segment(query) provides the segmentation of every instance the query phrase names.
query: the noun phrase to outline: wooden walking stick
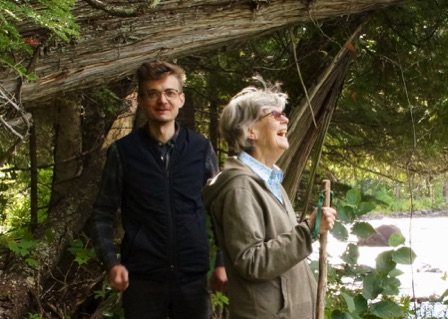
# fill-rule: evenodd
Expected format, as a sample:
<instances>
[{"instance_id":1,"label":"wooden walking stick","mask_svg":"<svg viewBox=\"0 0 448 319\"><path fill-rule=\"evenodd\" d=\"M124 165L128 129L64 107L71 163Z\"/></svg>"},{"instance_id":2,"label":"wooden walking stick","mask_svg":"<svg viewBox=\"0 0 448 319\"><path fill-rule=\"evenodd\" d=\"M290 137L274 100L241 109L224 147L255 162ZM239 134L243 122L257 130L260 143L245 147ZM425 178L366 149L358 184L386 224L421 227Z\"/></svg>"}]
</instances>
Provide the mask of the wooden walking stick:
<instances>
[{"instance_id":1,"label":"wooden walking stick","mask_svg":"<svg viewBox=\"0 0 448 319\"><path fill-rule=\"evenodd\" d=\"M319 251L319 272L317 292L316 317L316 319L323 319L325 310L325 298L327 286L327 233L321 234L319 240L320 244ZM331 205L331 197L330 180L323 180L323 189L324 195L323 206L328 207ZM320 223L320 217L318 222Z\"/></svg>"}]
</instances>

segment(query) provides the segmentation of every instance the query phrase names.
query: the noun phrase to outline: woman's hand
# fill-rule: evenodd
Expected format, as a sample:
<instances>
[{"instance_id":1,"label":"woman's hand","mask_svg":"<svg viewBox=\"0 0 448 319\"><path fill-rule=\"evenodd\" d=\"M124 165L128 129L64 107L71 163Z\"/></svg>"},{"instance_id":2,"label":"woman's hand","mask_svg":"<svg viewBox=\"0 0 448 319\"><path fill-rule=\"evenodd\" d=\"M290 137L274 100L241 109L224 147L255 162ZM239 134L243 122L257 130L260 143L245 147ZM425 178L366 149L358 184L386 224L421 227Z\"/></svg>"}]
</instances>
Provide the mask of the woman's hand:
<instances>
[{"instance_id":1,"label":"woman's hand","mask_svg":"<svg viewBox=\"0 0 448 319\"><path fill-rule=\"evenodd\" d=\"M337 212L334 208L330 207L322 207L321 214L320 225L319 230L319 234L323 234L327 232L333 228L337 216ZM313 229L314 229L316 221L317 213L317 207L313 212L308 218L308 222L312 230Z\"/></svg>"}]
</instances>

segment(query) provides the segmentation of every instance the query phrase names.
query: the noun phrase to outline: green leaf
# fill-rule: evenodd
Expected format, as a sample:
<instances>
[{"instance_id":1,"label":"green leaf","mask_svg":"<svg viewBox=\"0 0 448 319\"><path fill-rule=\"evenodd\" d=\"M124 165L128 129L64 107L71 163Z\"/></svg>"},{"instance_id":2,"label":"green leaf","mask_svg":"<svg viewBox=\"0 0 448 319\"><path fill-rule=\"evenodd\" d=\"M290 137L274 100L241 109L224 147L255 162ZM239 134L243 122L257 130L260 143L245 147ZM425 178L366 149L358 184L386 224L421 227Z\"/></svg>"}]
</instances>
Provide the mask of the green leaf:
<instances>
[{"instance_id":1,"label":"green leaf","mask_svg":"<svg viewBox=\"0 0 448 319\"><path fill-rule=\"evenodd\" d=\"M376 233L376 232L372 225L366 222L356 222L352 227L351 232L355 235L362 238L365 238L371 235Z\"/></svg>"},{"instance_id":2,"label":"green leaf","mask_svg":"<svg viewBox=\"0 0 448 319\"><path fill-rule=\"evenodd\" d=\"M23 240L20 242L20 246L25 250L30 251L28 250L36 246L36 241L32 240Z\"/></svg>"},{"instance_id":3,"label":"green leaf","mask_svg":"<svg viewBox=\"0 0 448 319\"><path fill-rule=\"evenodd\" d=\"M403 274L404 274L404 272L396 268L394 269L393 270L389 272L389 276L392 277L397 277Z\"/></svg>"},{"instance_id":4,"label":"green leaf","mask_svg":"<svg viewBox=\"0 0 448 319\"><path fill-rule=\"evenodd\" d=\"M340 310L334 310L331 315L331 319L353 319L353 317L348 313L344 312Z\"/></svg>"},{"instance_id":5,"label":"green leaf","mask_svg":"<svg viewBox=\"0 0 448 319\"><path fill-rule=\"evenodd\" d=\"M399 264L408 264L408 265L412 264L415 259L417 256L414 252L413 250L408 247L401 247L392 253L392 257L393 261Z\"/></svg>"},{"instance_id":6,"label":"green leaf","mask_svg":"<svg viewBox=\"0 0 448 319\"><path fill-rule=\"evenodd\" d=\"M356 212L356 214L358 217L368 213L372 211L375 207L376 206L374 203L370 202L361 202L358 206L358 208Z\"/></svg>"},{"instance_id":7,"label":"green leaf","mask_svg":"<svg viewBox=\"0 0 448 319\"><path fill-rule=\"evenodd\" d=\"M344 261L348 264L351 265L356 265L359 257L359 251L358 246L351 243L349 245L348 243L346 250L343 254L341 258Z\"/></svg>"},{"instance_id":8,"label":"green leaf","mask_svg":"<svg viewBox=\"0 0 448 319\"><path fill-rule=\"evenodd\" d=\"M72 241L71 246L75 248L81 248L85 245L83 243L80 239L76 239Z\"/></svg>"},{"instance_id":9,"label":"green leaf","mask_svg":"<svg viewBox=\"0 0 448 319\"><path fill-rule=\"evenodd\" d=\"M354 214L353 207L349 206L342 206L337 208L337 219L345 223L349 223L352 222L355 216Z\"/></svg>"},{"instance_id":10,"label":"green leaf","mask_svg":"<svg viewBox=\"0 0 448 319\"><path fill-rule=\"evenodd\" d=\"M36 246L37 242L33 240L27 240L23 239L19 242L17 242L13 240L8 242L8 248L15 253L20 255L24 257L30 255L30 250ZM24 239L26 236L25 234Z\"/></svg>"},{"instance_id":11,"label":"green leaf","mask_svg":"<svg viewBox=\"0 0 448 319\"><path fill-rule=\"evenodd\" d=\"M84 247L84 243L80 240L78 239L74 239L76 240L72 241L71 245L68 249L74 256L75 257L75 261L80 265L88 263L88 262L94 255L94 250L90 248L91 249L87 248Z\"/></svg>"},{"instance_id":12,"label":"green leaf","mask_svg":"<svg viewBox=\"0 0 448 319\"><path fill-rule=\"evenodd\" d=\"M15 241L9 241L8 244L8 248L12 251L17 254L20 252L20 249L18 245Z\"/></svg>"},{"instance_id":13,"label":"green leaf","mask_svg":"<svg viewBox=\"0 0 448 319\"><path fill-rule=\"evenodd\" d=\"M444 298L448 297L448 288L447 291L446 289L442 295L441 296L442 301ZM446 301L443 303L446 304Z\"/></svg>"},{"instance_id":14,"label":"green leaf","mask_svg":"<svg viewBox=\"0 0 448 319\"><path fill-rule=\"evenodd\" d=\"M28 265L34 268L37 268L38 264L36 260L33 258L26 258L25 261Z\"/></svg>"},{"instance_id":15,"label":"green leaf","mask_svg":"<svg viewBox=\"0 0 448 319\"><path fill-rule=\"evenodd\" d=\"M348 231L344 225L338 221L336 221L333 228L331 232L335 238L341 241L345 241L348 239L349 235Z\"/></svg>"},{"instance_id":16,"label":"green leaf","mask_svg":"<svg viewBox=\"0 0 448 319\"><path fill-rule=\"evenodd\" d=\"M370 310L373 314L381 318L387 319L400 317L404 316L399 306L395 303L391 301L385 300L387 301L381 301L377 303L372 304Z\"/></svg>"},{"instance_id":17,"label":"green leaf","mask_svg":"<svg viewBox=\"0 0 448 319\"><path fill-rule=\"evenodd\" d=\"M392 257L393 251L389 250L390 251L385 251L379 254L376 258L376 270L382 273L383 274L387 274L392 270L396 268L396 262L394 262Z\"/></svg>"},{"instance_id":18,"label":"green leaf","mask_svg":"<svg viewBox=\"0 0 448 319\"><path fill-rule=\"evenodd\" d=\"M366 276L363 281L363 285L362 296L366 299L375 299L380 294L382 290L381 285L381 278L375 273L371 273Z\"/></svg>"},{"instance_id":19,"label":"green leaf","mask_svg":"<svg viewBox=\"0 0 448 319\"><path fill-rule=\"evenodd\" d=\"M400 245L404 244L405 240L405 238L402 234L396 233L394 233L389 237L388 242L389 246L394 247L396 247Z\"/></svg>"},{"instance_id":20,"label":"green leaf","mask_svg":"<svg viewBox=\"0 0 448 319\"><path fill-rule=\"evenodd\" d=\"M361 199L361 193L359 189L352 189L348 191L346 195L346 202L351 205L356 206L360 203Z\"/></svg>"},{"instance_id":21,"label":"green leaf","mask_svg":"<svg viewBox=\"0 0 448 319\"><path fill-rule=\"evenodd\" d=\"M341 295L343 298L347 306L348 311L351 313L355 311L356 307L354 298L355 297L350 294L348 294L344 292L342 292Z\"/></svg>"},{"instance_id":22,"label":"green leaf","mask_svg":"<svg viewBox=\"0 0 448 319\"><path fill-rule=\"evenodd\" d=\"M368 304L366 299L360 294L359 294L355 297L354 302L355 300L355 313L357 314L361 314L365 312L368 308Z\"/></svg>"},{"instance_id":23,"label":"green leaf","mask_svg":"<svg viewBox=\"0 0 448 319\"><path fill-rule=\"evenodd\" d=\"M218 292L212 294L211 297L212 304L215 305L222 307L229 304L229 300L228 297L221 292L218 291Z\"/></svg>"},{"instance_id":24,"label":"green leaf","mask_svg":"<svg viewBox=\"0 0 448 319\"><path fill-rule=\"evenodd\" d=\"M399 294L399 290L401 283L397 278L393 277L387 277L383 279L382 284L383 291L382 292L383 295L388 295L395 296Z\"/></svg>"}]
</instances>

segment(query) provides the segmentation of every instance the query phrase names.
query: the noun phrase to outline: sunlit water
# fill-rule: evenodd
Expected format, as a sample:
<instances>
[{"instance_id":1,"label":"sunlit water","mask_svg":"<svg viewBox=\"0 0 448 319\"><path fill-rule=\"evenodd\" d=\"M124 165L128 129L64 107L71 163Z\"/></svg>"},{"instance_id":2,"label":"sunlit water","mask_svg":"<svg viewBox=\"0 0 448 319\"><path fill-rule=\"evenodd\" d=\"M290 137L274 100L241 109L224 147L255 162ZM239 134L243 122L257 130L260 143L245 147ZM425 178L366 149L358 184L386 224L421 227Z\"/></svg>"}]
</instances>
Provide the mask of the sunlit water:
<instances>
[{"instance_id":1,"label":"sunlit water","mask_svg":"<svg viewBox=\"0 0 448 319\"><path fill-rule=\"evenodd\" d=\"M388 224L398 226L406 240L405 245L412 248L417 256L413 265L397 265L397 268L404 272L398 279L401 281L401 287L400 294L421 300L436 296L441 296L448 288L448 281L444 279L444 275L448 272L448 217L416 217L412 218L383 218L379 220L365 220L374 227ZM359 264L375 267L375 258L383 251L393 249L390 247L366 247L360 246L359 249L360 256L358 260ZM342 263L340 257L346 248L347 244L339 242L330 235L328 239L328 244L327 249L330 256L329 263L334 264L338 264ZM445 318L446 307L436 304L436 308L432 308L428 310L434 317ZM314 253L311 259L318 259L318 242L316 242L314 248ZM349 238L350 242L356 243L357 238Z\"/></svg>"}]
</instances>

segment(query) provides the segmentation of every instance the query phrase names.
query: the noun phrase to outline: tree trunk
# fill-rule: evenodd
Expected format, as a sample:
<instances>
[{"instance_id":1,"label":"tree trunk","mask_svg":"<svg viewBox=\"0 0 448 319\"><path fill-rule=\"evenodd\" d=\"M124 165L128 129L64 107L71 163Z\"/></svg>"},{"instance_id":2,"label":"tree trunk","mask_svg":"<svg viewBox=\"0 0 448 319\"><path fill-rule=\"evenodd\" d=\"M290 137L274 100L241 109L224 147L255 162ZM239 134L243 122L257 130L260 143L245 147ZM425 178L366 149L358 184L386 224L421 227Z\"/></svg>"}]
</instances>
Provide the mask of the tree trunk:
<instances>
[{"instance_id":1,"label":"tree trunk","mask_svg":"<svg viewBox=\"0 0 448 319\"><path fill-rule=\"evenodd\" d=\"M63 276L60 280L60 270L58 262L67 263L67 258L60 258L67 253L67 246L76 238L80 238L83 230L86 226L91 215L92 207L98 189L100 174L105 157L102 148L105 133L109 127L107 118L100 114L93 108L88 108L89 113L83 127L84 137L88 137L84 142L84 151L78 154L77 160L82 164L82 174L71 179L63 193L50 209L47 220L36 229L35 238L39 244L25 257L34 259L37 263L37 267L30 266L25 262L24 257L17 256L12 261L0 259L0 265L2 269L0 276L0 285L2 293L0 295L0 318L11 319L24 319L32 306L38 312L45 308L54 308L52 304L42 302L42 298L52 292L53 285L47 285L49 279L54 280L54 285L68 280ZM77 302L77 298L67 298L66 302L69 309L73 309ZM74 288L67 283L63 289L68 292ZM90 271L93 276L94 267ZM54 309L53 314L59 312Z\"/></svg>"},{"instance_id":2,"label":"tree trunk","mask_svg":"<svg viewBox=\"0 0 448 319\"><path fill-rule=\"evenodd\" d=\"M443 188L443 194L444 200L447 205L448 202L448 182L446 181L444 181Z\"/></svg>"},{"instance_id":3,"label":"tree trunk","mask_svg":"<svg viewBox=\"0 0 448 319\"><path fill-rule=\"evenodd\" d=\"M35 124L33 124L30 129L30 144L29 148L30 158L30 230L33 234L36 229L38 224L38 180L37 157L36 132L35 128Z\"/></svg>"},{"instance_id":4,"label":"tree trunk","mask_svg":"<svg viewBox=\"0 0 448 319\"><path fill-rule=\"evenodd\" d=\"M70 181L82 173L82 158L79 156L82 152L82 135L81 120L83 111L83 107L80 102L79 98L72 96L72 100L68 98L56 100L58 113L56 120L56 126L54 152L54 162L52 190L50 208L58 202L69 192L72 186Z\"/></svg>"},{"instance_id":5,"label":"tree trunk","mask_svg":"<svg viewBox=\"0 0 448 319\"><path fill-rule=\"evenodd\" d=\"M187 90L184 95L186 96L184 105L181 109L177 118L177 121L183 126L190 129L195 130L195 120L196 108L193 102L193 100L191 96Z\"/></svg>"},{"instance_id":6,"label":"tree trunk","mask_svg":"<svg viewBox=\"0 0 448 319\"><path fill-rule=\"evenodd\" d=\"M109 12L96 0L77 0L73 13L80 28L80 35L69 44L50 38L46 38L45 33L26 22L19 28L23 37L33 37L39 41L39 46L35 49L34 57L19 57L24 65L30 65L30 71L34 71L38 78L34 81L21 83L15 76L5 70L0 70L3 85L9 92L14 92L20 87L21 99L26 107L32 107L34 101L41 102L68 92L103 85L132 75L135 69L144 61L150 59L172 59L237 41L244 41L249 38L307 21L311 18L316 20L374 10L407 2L404 0L356 0L334 1L326 0L310 1L288 0L259 1L255 0L225 1L197 0L185 1L163 0L153 9L148 8L148 0L135 1L131 4L127 1L116 2Z\"/></svg>"}]
</instances>

